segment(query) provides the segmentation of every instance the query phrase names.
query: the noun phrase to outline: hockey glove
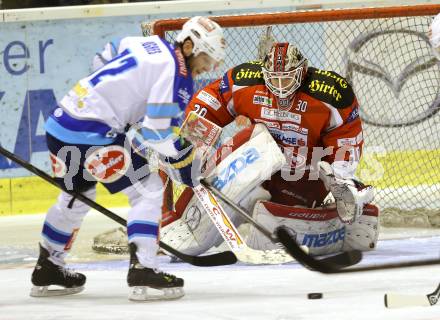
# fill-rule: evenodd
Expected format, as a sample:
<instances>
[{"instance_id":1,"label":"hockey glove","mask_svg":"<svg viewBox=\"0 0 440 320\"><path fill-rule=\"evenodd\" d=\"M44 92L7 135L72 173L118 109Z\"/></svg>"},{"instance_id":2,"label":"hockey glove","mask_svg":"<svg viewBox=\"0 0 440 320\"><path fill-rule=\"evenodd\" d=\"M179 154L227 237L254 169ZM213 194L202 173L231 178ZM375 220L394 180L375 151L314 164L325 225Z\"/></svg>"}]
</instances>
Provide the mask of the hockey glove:
<instances>
[{"instance_id":1,"label":"hockey glove","mask_svg":"<svg viewBox=\"0 0 440 320\"><path fill-rule=\"evenodd\" d=\"M318 162L319 168L319 177L324 183L327 190L331 192L336 202L337 211L340 218L344 223L353 223L356 219L362 215L363 211L364 205L371 202L374 197L374 190L372 186L367 186L355 180L341 177L336 173L328 162L322 161Z\"/></svg>"},{"instance_id":2,"label":"hockey glove","mask_svg":"<svg viewBox=\"0 0 440 320\"><path fill-rule=\"evenodd\" d=\"M179 154L175 157L164 157L163 162L167 164L167 172L170 177L177 182L182 183L190 187L193 187L200 184L201 174L201 161L196 155L196 150L194 146L188 141L183 138L179 138L173 143Z\"/></svg>"}]
</instances>

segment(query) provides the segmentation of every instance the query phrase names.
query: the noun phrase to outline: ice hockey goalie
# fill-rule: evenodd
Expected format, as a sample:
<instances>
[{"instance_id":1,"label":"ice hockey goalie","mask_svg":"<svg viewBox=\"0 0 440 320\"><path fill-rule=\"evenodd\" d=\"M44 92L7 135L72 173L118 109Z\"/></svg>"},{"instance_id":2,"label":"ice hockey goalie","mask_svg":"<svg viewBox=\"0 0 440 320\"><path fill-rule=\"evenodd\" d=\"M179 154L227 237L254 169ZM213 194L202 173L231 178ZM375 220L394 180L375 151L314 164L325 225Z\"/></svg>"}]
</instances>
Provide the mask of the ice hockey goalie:
<instances>
[{"instance_id":1,"label":"ice hockey goalie","mask_svg":"<svg viewBox=\"0 0 440 320\"><path fill-rule=\"evenodd\" d=\"M242 207L253 213L253 217L270 228L283 224L290 226L298 235L298 242L309 247L311 254L321 255L354 248L362 250L374 250L378 236L378 219L379 209L371 203L373 199L373 187L364 185L355 178L354 174L361 155L363 143L362 125L359 116L359 106L355 95L349 83L337 73L309 67L307 60L295 45L287 43L274 43L263 61L253 61L236 66L227 71L224 76L197 92L189 104L187 112L195 111L221 127L226 127L238 116L245 116L253 123L264 124L286 158L286 164L260 184L241 190L235 189L233 194L228 194L226 190L221 190L228 195L240 194L235 199ZM194 207L191 191L186 189L177 203L173 218L179 218L165 227L163 231L171 230L178 224L186 224L188 231L193 237L191 241L187 238L181 245L192 254L202 253L215 243L214 238L219 238L205 221L203 213ZM275 246L257 230L251 228L247 244L256 249L269 249ZM210 180L215 187L221 188L225 181L221 175ZM241 224L231 208L226 208L228 213L236 224ZM264 176L267 172L259 171Z\"/></svg>"}]
</instances>

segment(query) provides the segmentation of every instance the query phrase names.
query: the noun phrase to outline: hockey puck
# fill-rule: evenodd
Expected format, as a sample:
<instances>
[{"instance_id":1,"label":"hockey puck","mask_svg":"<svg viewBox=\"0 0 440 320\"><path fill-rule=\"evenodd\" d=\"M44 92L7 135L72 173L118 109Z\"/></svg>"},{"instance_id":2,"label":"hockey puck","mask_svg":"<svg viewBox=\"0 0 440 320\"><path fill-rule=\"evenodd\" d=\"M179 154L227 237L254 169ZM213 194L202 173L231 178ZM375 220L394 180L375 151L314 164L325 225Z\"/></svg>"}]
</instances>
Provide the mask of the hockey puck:
<instances>
[{"instance_id":1,"label":"hockey puck","mask_svg":"<svg viewBox=\"0 0 440 320\"><path fill-rule=\"evenodd\" d=\"M321 293L308 293L307 296L308 299L321 299L323 298L323 294Z\"/></svg>"}]
</instances>

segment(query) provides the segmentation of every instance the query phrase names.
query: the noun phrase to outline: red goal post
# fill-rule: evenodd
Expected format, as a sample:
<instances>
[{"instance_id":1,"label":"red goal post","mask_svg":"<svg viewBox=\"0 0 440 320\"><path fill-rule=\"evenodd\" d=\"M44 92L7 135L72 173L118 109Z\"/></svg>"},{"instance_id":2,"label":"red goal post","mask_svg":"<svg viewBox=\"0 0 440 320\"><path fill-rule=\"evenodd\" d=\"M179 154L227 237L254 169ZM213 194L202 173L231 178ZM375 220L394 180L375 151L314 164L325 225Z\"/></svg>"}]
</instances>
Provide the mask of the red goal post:
<instances>
[{"instance_id":1,"label":"red goal post","mask_svg":"<svg viewBox=\"0 0 440 320\"><path fill-rule=\"evenodd\" d=\"M218 16L213 16L209 18L226 28L236 27L273 25L299 23L333 21L371 19L398 17L404 16L408 17L413 16L424 16L435 15L440 12L440 4L427 4L425 5L413 5L386 7L363 8L343 9L319 10L314 10L287 12L264 13L244 15ZM167 32L180 30L188 18L180 18L178 19L165 19L154 21L151 26L151 33L164 38Z\"/></svg>"},{"instance_id":2,"label":"red goal post","mask_svg":"<svg viewBox=\"0 0 440 320\"><path fill-rule=\"evenodd\" d=\"M198 89L205 84L221 76L228 68L257 58L258 43L270 25L275 40L295 43L315 67L335 71L346 77L352 84L361 106L360 115L364 122L364 134L365 146L363 159L357 173L360 179L376 187L376 202L383 211L382 224L398 226L440 226L440 112L440 65L432 54L426 33L433 16L440 12L440 4L425 5L298 11L210 17L223 27L228 46L226 59L222 70L196 82ZM172 42L187 18L158 20L142 26L145 34L156 34ZM168 188L169 196L172 192L174 203L179 194L177 187L173 186L172 191ZM170 203L163 209L171 207Z\"/></svg>"}]
</instances>

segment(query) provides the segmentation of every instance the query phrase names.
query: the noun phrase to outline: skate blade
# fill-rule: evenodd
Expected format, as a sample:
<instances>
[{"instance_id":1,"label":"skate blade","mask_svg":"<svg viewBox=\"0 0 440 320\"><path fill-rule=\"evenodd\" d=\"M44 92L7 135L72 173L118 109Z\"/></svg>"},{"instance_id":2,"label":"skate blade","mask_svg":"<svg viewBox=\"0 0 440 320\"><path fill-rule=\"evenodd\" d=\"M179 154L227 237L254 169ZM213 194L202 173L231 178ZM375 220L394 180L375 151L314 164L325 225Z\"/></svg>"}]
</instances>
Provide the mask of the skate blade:
<instances>
[{"instance_id":1,"label":"skate blade","mask_svg":"<svg viewBox=\"0 0 440 320\"><path fill-rule=\"evenodd\" d=\"M84 286L77 287L71 288L67 288L53 289L49 289L49 286L33 286L31 289L30 296L35 297L46 297L57 296L70 295L78 293L84 290Z\"/></svg>"},{"instance_id":2,"label":"skate blade","mask_svg":"<svg viewBox=\"0 0 440 320\"><path fill-rule=\"evenodd\" d=\"M146 301L165 300L169 300L178 299L184 296L184 292L183 287L165 288L155 288L144 286L129 287L130 290L128 298L132 301Z\"/></svg>"}]
</instances>

